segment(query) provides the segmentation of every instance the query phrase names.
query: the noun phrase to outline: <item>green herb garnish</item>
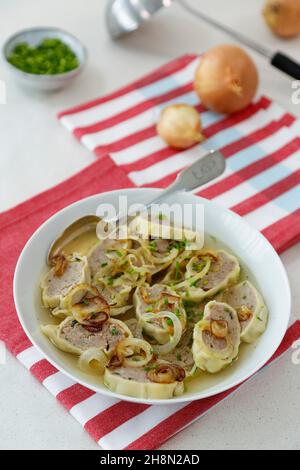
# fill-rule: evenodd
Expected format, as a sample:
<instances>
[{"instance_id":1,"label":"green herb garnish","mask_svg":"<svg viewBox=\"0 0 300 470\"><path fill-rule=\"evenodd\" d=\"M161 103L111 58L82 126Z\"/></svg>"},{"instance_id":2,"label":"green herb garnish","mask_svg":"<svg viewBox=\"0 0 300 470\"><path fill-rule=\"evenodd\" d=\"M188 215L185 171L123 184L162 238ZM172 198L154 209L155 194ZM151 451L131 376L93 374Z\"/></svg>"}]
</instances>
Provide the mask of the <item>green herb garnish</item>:
<instances>
[{"instance_id":1,"label":"green herb garnish","mask_svg":"<svg viewBox=\"0 0 300 470\"><path fill-rule=\"evenodd\" d=\"M153 252L157 251L157 242L155 241L153 241L149 243L149 248L151 252Z\"/></svg>"},{"instance_id":2,"label":"green herb garnish","mask_svg":"<svg viewBox=\"0 0 300 470\"><path fill-rule=\"evenodd\" d=\"M169 250L174 249L176 249L180 251L185 249L187 244L187 240L177 241L178 240L174 241L170 244Z\"/></svg>"},{"instance_id":3,"label":"green herb garnish","mask_svg":"<svg viewBox=\"0 0 300 470\"><path fill-rule=\"evenodd\" d=\"M175 267L175 277L176 279L180 279L181 275L180 264L177 260L176 262Z\"/></svg>"},{"instance_id":4,"label":"green herb garnish","mask_svg":"<svg viewBox=\"0 0 300 470\"><path fill-rule=\"evenodd\" d=\"M65 73L75 69L79 66L79 62L76 56L69 46L59 39L51 38L46 38L41 43L36 46L31 46L27 43L20 43L15 46L8 58L8 62L17 68L27 73L39 75L53 75Z\"/></svg>"},{"instance_id":5,"label":"green herb garnish","mask_svg":"<svg viewBox=\"0 0 300 470\"><path fill-rule=\"evenodd\" d=\"M178 308L175 310L175 314L177 317L181 317L181 313L179 309Z\"/></svg>"}]
</instances>

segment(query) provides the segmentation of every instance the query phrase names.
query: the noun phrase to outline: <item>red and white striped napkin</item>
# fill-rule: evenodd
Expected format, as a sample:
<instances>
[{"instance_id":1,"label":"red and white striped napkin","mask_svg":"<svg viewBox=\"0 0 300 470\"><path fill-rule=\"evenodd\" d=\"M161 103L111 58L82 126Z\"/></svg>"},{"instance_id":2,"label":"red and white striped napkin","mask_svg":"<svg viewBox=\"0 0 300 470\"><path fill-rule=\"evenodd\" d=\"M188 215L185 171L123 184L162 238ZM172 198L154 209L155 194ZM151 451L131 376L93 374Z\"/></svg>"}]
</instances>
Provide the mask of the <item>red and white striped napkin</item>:
<instances>
[{"instance_id":1,"label":"red and white striped napkin","mask_svg":"<svg viewBox=\"0 0 300 470\"><path fill-rule=\"evenodd\" d=\"M196 160L208 149L220 149L227 159L227 169L225 174L199 192L201 196L214 200L239 213L258 229L262 231L279 251L300 240L300 121L277 104L264 97L259 98L245 110L232 116L224 116L207 111L199 101L193 90L193 81L195 69L200 59L194 55L186 55L166 65L140 80L112 94L58 114L61 123L79 139L82 144L95 153L98 158L109 154L115 164L123 169L132 183L139 187L165 187L171 183L179 170ZM172 150L157 136L155 125L161 109L174 102L184 102L195 106L200 112L206 138L206 142L184 151Z\"/></svg>"},{"instance_id":2,"label":"red and white striped napkin","mask_svg":"<svg viewBox=\"0 0 300 470\"><path fill-rule=\"evenodd\" d=\"M300 126L299 121L266 98L260 98L247 109L229 118L208 112L199 104L192 90L193 73L199 59L195 56L185 56L170 63L144 78L112 94L60 114L59 119L85 145L99 157L92 165L63 183L0 215L1 284L8 286L3 302L3 314L0 324L0 339L4 340L10 350L69 411L104 449L151 449L159 447L164 441L204 414L238 388L198 402L161 407L133 404L104 397L74 382L50 365L30 343L17 319L13 303L12 288L13 273L18 256L26 241L39 225L61 208L81 198L108 190L136 186L166 186L173 180L177 172L202 154L205 148L220 148L227 159L227 170L225 175L203 188L199 194L232 208L265 234L279 252L300 240L300 140L297 136ZM207 140L204 145L180 152L169 149L156 135L155 124L160 108L171 101L193 103L201 112ZM270 362L280 357L300 336L300 321L290 327L282 344Z\"/></svg>"}]
</instances>

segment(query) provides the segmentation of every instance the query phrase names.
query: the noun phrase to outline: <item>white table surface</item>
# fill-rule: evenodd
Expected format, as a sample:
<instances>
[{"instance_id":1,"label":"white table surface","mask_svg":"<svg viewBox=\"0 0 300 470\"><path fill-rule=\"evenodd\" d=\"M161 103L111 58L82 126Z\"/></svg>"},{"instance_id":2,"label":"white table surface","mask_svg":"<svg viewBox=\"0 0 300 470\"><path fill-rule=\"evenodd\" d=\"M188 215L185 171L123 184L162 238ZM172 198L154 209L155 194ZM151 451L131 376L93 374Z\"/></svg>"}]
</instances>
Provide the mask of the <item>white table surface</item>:
<instances>
[{"instance_id":1,"label":"white table surface","mask_svg":"<svg viewBox=\"0 0 300 470\"><path fill-rule=\"evenodd\" d=\"M31 93L19 87L1 64L0 80L5 80L7 89L7 105L0 105L1 148L0 155L0 210L5 210L74 174L94 160L93 156L76 142L59 124L54 117L58 111L115 89L173 58L187 52L200 52L216 44L232 41L222 34L200 23L186 13L177 5L159 15L140 31L119 42L112 42L107 36L104 25L104 0L53 0L49 1L31 0L2 0L0 10L1 15L0 44L10 35L19 29L37 25L54 25L64 28L79 37L86 44L89 54L88 65L82 77L69 88L54 94ZM249 383L207 415L165 443L162 449L300 449L299 425L300 421L300 366L293 365L290 352L285 358ZM0 449L98 449L97 445L69 414L12 356L8 355L7 365L0 367ZM271 35L263 23L260 12L264 0L190 0L191 4L203 10L274 50L280 49L300 60L300 39L283 42ZM269 95L300 117L300 107L291 103L291 81L271 68L262 58L253 54L260 69L261 92ZM282 255L291 282L293 297L293 316L300 318L300 292L299 288L300 268L300 244Z\"/></svg>"}]
</instances>

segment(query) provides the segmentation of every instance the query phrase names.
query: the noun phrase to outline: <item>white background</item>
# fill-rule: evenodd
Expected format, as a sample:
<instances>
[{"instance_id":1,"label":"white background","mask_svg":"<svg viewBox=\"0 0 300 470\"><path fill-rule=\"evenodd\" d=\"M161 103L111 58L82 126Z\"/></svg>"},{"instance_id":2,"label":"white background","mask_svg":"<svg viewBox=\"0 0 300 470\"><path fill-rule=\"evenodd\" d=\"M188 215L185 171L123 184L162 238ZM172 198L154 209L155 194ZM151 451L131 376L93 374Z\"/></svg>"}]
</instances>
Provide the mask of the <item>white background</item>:
<instances>
[{"instance_id":1,"label":"white background","mask_svg":"<svg viewBox=\"0 0 300 470\"><path fill-rule=\"evenodd\" d=\"M94 161L94 157L60 126L55 117L57 112L115 89L173 58L184 53L199 52L219 43L233 42L224 35L192 18L175 4L137 32L119 42L112 42L107 36L104 24L105 0L0 0L0 45L10 35L21 28L40 25L59 26L76 35L88 47L89 59L85 72L71 87L54 94L31 93L19 87L0 63L0 80L6 80L7 104L0 107L0 210L4 210L61 181ZM285 358L248 384L206 416L167 442L163 449L245 449L249 448L300 449L299 425L300 421L300 367L292 364L290 352ZM0 367L0 449L97 449L98 447L81 427L29 373L9 354L7 364ZM290 41L282 41L272 36L265 26L260 14L263 0L190 0L190 3L275 51L281 49L300 61L300 38ZM300 116L300 106L292 105L290 80L275 71L254 52L253 56L259 66L261 79L261 92L270 96L294 113ZM291 280L293 296L293 316L300 318L299 268L300 244L281 256Z\"/></svg>"}]
</instances>

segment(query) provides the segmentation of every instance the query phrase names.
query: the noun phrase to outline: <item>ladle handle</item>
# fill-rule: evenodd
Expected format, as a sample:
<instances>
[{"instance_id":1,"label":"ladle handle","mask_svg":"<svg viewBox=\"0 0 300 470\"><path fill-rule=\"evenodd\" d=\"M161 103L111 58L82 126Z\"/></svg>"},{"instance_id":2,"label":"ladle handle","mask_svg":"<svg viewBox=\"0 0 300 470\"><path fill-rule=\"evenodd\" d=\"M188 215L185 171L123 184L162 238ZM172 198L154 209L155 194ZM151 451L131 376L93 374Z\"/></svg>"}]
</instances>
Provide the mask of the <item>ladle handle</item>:
<instances>
[{"instance_id":1,"label":"ladle handle","mask_svg":"<svg viewBox=\"0 0 300 470\"><path fill-rule=\"evenodd\" d=\"M271 62L271 64L278 69L293 78L297 80L300 80L300 64L286 55L280 52L278 52L272 57Z\"/></svg>"}]
</instances>

